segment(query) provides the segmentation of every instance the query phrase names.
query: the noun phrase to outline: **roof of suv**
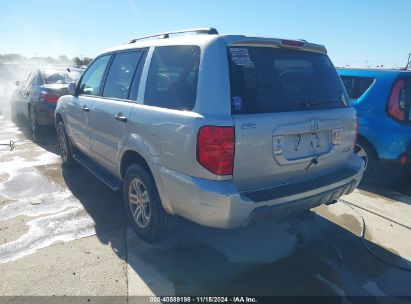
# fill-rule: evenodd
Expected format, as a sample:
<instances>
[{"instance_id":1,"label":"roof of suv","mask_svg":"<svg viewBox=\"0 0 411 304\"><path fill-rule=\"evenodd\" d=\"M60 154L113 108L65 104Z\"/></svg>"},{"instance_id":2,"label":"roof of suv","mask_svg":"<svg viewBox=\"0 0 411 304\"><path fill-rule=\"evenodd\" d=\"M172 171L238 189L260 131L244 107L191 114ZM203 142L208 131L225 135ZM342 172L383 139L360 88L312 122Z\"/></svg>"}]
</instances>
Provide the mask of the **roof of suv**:
<instances>
[{"instance_id":1,"label":"roof of suv","mask_svg":"<svg viewBox=\"0 0 411 304\"><path fill-rule=\"evenodd\" d=\"M311 43L304 40L292 40L275 38L241 35L221 35L216 33L215 29L209 29L214 31L209 33L199 32L194 32L197 30L190 30L159 34L141 38L133 39L129 43L107 49L103 52L110 52L129 49L156 46L179 45L206 45L220 39L223 39L227 45L233 46L238 45L263 46L280 47L285 47L294 49L314 52L326 54L328 52L323 45ZM198 29L201 31L205 31L205 29ZM194 34L186 35L189 33L195 33ZM298 44L298 46L290 44ZM169 34L173 35L170 38Z\"/></svg>"}]
</instances>

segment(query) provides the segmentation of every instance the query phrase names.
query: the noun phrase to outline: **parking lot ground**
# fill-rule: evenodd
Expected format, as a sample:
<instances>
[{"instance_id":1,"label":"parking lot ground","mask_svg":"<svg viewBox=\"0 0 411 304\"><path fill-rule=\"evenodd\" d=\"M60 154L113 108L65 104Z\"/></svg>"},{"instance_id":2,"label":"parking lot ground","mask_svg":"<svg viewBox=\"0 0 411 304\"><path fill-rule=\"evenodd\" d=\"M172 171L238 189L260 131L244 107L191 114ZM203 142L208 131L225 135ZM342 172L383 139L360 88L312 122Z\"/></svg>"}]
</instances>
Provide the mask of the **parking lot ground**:
<instances>
[{"instance_id":1,"label":"parking lot ground","mask_svg":"<svg viewBox=\"0 0 411 304\"><path fill-rule=\"evenodd\" d=\"M388 188L368 186L342 198L354 206L339 202L329 206L321 206L306 214L279 222L266 222L247 228L224 230L206 228L181 220L176 233L167 241L150 245L139 239L127 226L121 194L111 191L82 167L62 170L53 130L46 130L37 143L29 141L23 122L15 124L3 114L0 118L0 143L8 143L11 139L17 142L12 152L5 146L0 146L0 295L82 295L86 296L101 295L121 296L125 303L128 296L145 295L330 295L344 296L369 295L411 296L411 272L404 269L411 268L411 197L409 191L411 182L406 176L401 182L402 186L392 191ZM362 218L366 225L366 241L361 242Z\"/></svg>"}]
</instances>

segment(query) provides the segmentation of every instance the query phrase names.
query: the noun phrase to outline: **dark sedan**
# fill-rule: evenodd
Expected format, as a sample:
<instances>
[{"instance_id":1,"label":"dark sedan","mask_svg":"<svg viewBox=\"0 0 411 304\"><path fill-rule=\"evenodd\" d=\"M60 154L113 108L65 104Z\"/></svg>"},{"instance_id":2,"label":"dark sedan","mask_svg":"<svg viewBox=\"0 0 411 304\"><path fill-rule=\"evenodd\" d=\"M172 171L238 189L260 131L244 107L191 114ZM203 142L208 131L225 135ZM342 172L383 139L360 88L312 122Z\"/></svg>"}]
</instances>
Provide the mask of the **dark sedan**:
<instances>
[{"instance_id":1,"label":"dark sedan","mask_svg":"<svg viewBox=\"0 0 411 304\"><path fill-rule=\"evenodd\" d=\"M45 68L43 69L34 69L29 72L22 83L17 80L16 84L18 87L15 92L12 104L12 111L16 114L22 115L26 117L30 124L30 129L35 140L41 127L50 126L54 126L54 111L59 97L67 94L68 83L77 81L80 77L83 70L72 68Z\"/></svg>"}]
</instances>

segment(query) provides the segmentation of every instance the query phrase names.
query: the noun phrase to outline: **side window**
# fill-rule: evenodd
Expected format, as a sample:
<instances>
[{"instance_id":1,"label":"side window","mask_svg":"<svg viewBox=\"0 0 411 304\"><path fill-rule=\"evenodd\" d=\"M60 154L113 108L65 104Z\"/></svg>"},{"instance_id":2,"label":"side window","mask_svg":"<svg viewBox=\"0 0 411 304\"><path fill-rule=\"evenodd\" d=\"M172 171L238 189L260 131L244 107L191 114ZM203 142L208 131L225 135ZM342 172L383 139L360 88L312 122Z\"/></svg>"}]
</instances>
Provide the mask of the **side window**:
<instances>
[{"instance_id":1,"label":"side window","mask_svg":"<svg viewBox=\"0 0 411 304\"><path fill-rule=\"evenodd\" d=\"M375 80L374 78L364 77L359 77L341 76L343 82L350 99L357 99L361 97L368 89L374 82Z\"/></svg>"},{"instance_id":2,"label":"side window","mask_svg":"<svg viewBox=\"0 0 411 304\"><path fill-rule=\"evenodd\" d=\"M197 85L200 56L200 48L197 46L166 46L164 47L156 47L151 60L146 86L144 104L156 106L170 109L185 110L192 110L195 104L197 89Z\"/></svg>"},{"instance_id":3,"label":"side window","mask_svg":"<svg viewBox=\"0 0 411 304\"><path fill-rule=\"evenodd\" d=\"M26 87L26 90L29 91L32 89L36 82L37 76L37 72L33 72L32 75L31 75Z\"/></svg>"},{"instance_id":4,"label":"side window","mask_svg":"<svg viewBox=\"0 0 411 304\"><path fill-rule=\"evenodd\" d=\"M99 95L102 81L105 71L110 59L111 55L105 55L95 60L92 64L83 75L80 86L80 94L95 95Z\"/></svg>"},{"instance_id":5,"label":"side window","mask_svg":"<svg viewBox=\"0 0 411 304\"><path fill-rule=\"evenodd\" d=\"M345 87L348 95L350 99L353 99L354 91L354 78L352 77L341 76L342 80Z\"/></svg>"},{"instance_id":6,"label":"side window","mask_svg":"<svg viewBox=\"0 0 411 304\"><path fill-rule=\"evenodd\" d=\"M359 77L356 79L357 85L357 94L356 98L360 98L368 89L374 82L375 79L371 78Z\"/></svg>"},{"instance_id":7,"label":"side window","mask_svg":"<svg viewBox=\"0 0 411 304\"><path fill-rule=\"evenodd\" d=\"M128 99L130 88L132 84L133 78L142 55L142 51L129 51L125 52L117 53L114 58L111 65L105 82L105 86L103 92L103 96L124 99Z\"/></svg>"},{"instance_id":8,"label":"side window","mask_svg":"<svg viewBox=\"0 0 411 304\"><path fill-rule=\"evenodd\" d=\"M37 77L36 84L38 86L40 86L44 84L43 80L43 76L42 73L38 72L40 73L37 73Z\"/></svg>"},{"instance_id":9,"label":"side window","mask_svg":"<svg viewBox=\"0 0 411 304\"><path fill-rule=\"evenodd\" d=\"M21 89L22 91L26 90L27 87L31 79L34 72L30 71L26 76L24 82L22 84Z\"/></svg>"}]
</instances>

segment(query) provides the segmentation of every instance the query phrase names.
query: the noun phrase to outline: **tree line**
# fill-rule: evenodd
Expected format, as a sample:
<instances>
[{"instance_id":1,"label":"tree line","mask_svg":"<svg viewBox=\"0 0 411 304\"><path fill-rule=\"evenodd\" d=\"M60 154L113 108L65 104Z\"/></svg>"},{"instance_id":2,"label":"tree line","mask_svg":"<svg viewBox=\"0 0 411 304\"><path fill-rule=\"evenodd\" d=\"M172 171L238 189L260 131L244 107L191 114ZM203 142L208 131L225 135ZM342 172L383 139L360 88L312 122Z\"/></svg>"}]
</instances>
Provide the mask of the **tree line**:
<instances>
[{"instance_id":1,"label":"tree line","mask_svg":"<svg viewBox=\"0 0 411 304\"><path fill-rule=\"evenodd\" d=\"M46 57L37 56L28 58L19 54L0 54L0 63L7 64L35 64L58 65L63 65L79 67L83 66L87 66L92 60L92 58L86 57L74 57L70 59L65 55L61 55L56 58L50 56Z\"/></svg>"}]
</instances>

